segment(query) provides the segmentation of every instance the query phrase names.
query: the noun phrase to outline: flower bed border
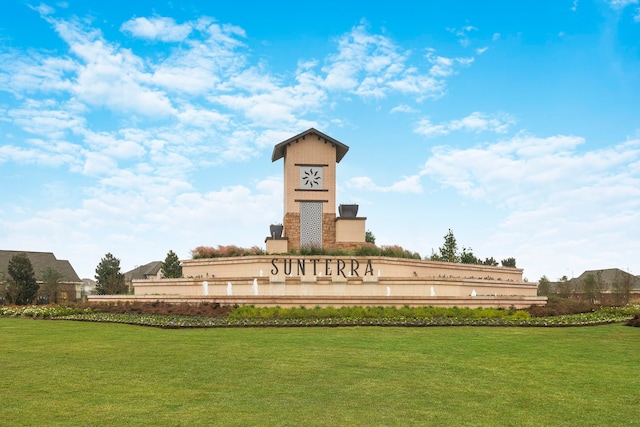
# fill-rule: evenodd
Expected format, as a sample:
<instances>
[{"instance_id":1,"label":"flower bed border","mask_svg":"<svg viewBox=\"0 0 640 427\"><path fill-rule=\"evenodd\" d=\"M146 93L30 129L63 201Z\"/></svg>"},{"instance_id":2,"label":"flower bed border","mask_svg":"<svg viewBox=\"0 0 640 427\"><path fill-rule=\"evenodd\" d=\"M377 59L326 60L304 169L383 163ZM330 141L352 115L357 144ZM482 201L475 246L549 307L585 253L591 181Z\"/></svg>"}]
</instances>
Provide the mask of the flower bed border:
<instances>
[{"instance_id":1,"label":"flower bed border","mask_svg":"<svg viewBox=\"0 0 640 427\"><path fill-rule=\"evenodd\" d=\"M11 317L24 317L38 319L82 321L117 323L170 329L189 328L226 328L249 327L343 327L366 326L393 327L479 326L506 327L560 327L593 326L607 324L629 322L640 310L640 305L623 308L606 308L587 313L523 319L501 318L469 318L447 317L418 318L410 317L383 317L377 318L361 317L293 318L245 318L186 316L152 314L110 313L97 312L87 308L83 309L70 307L44 306L9 307L0 307L0 316Z\"/></svg>"}]
</instances>

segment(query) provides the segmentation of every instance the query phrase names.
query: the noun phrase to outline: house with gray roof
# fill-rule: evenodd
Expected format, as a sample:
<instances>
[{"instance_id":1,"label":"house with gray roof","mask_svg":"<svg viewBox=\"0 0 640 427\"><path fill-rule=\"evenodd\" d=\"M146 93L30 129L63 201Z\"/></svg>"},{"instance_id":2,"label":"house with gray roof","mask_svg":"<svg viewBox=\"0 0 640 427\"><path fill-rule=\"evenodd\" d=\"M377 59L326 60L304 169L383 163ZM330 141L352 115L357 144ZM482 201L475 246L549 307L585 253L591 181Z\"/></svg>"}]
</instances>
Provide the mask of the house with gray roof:
<instances>
[{"instance_id":1,"label":"house with gray roof","mask_svg":"<svg viewBox=\"0 0 640 427\"><path fill-rule=\"evenodd\" d=\"M125 279L125 283L132 289L132 280L158 279L162 279L162 261L154 261L143 265L139 266L129 271L124 273Z\"/></svg>"},{"instance_id":2,"label":"house with gray roof","mask_svg":"<svg viewBox=\"0 0 640 427\"><path fill-rule=\"evenodd\" d=\"M36 279L40 285L38 296L41 302L47 302L75 301L82 298L83 283L68 260L58 260L52 252L14 251L16 250L0 250L0 298L4 297L6 288L7 281L10 277L8 271L8 264L12 257L21 253L25 253L31 262ZM54 270L60 277L54 289L45 289L44 285L43 276L48 269Z\"/></svg>"},{"instance_id":3,"label":"house with gray roof","mask_svg":"<svg viewBox=\"0 0 640 427\"><path fill-rule=\"evenodd\" d=\"M600 302L604 303L611 302L615 303L629 299L627 298L636 299L640 296L640 277L618 268L607 268L609 269L586 270L577 277L564 281L560 281L550 282L550 293L567 296L579 296L585 292L585 284L588 280L591 275L595 281L597 292L601 295Z\"/></svg>"}]
</instances>

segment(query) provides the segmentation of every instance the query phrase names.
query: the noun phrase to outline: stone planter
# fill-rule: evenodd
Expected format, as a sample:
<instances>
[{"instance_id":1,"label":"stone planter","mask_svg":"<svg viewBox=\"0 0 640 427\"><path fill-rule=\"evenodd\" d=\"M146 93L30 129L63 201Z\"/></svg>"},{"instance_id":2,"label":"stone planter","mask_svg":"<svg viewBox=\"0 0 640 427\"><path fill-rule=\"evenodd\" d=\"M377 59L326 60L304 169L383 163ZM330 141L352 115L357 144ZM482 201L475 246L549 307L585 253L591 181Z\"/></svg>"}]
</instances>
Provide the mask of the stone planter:
<instances>
[{"instance_id":1,"label":"stone planter","mask_svg":"<svg viewBox=\"0 0 640 427\"><path fill-rule=\"evenodd\" d=\"M358 205L356 204L343 204L339 205L339 213L340 217L347 218L354 218L357 216L358 210Z\"/></svg>"},{"instance_id":2,"label":"stone planter","mask_svg":"<svg viewBox=\"0 0 640 427\"><path fill-rule=\"evenodd\" d=\"M273 224L271 225L270 226L270 237L273 238L280 238L282 237L283 229L283 225L281 224Z\"/></svg>"}]
</instances>

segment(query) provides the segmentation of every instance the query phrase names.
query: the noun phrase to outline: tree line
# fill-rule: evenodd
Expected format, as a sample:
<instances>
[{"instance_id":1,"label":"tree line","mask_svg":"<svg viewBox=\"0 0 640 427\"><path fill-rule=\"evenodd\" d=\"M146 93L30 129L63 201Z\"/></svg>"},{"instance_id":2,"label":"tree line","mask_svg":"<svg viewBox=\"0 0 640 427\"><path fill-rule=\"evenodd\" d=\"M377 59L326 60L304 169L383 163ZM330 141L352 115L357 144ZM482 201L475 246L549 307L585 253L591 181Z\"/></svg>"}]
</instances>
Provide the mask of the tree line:
<instances>
[{"instance_id":1,"label":"tree line","mask_svg":"<svg viewBox=\"0 0 640 427\"><path fill-rule=\"evenodd\" d=\"M101 260L96 269L95 280L96 278L96 294L103 295L126 294L130 291L126 283L124 274L120 270L120 259L114 257L111 253L107 253ZM182 278L182 266L177 255L170 249L161 265L162 274L164 278Z\"/></svg>"},{"instance_id":2,"label":"tree line","mask_svg":"<svg viewBox=\"0 0 640 427\"><path fill-rule=\"evenodd\" d=\"M474 264L492 266L498 266L498 262L492 257L486 258L483 260L475 256L472 249L464 247L459 252L457 241L451 229L449 229L447 234L444 237L444 242L436 254L434 250L428 260L434 261L467 264ZM508 258L501 260L501 265L504 267L516 268L516 259L512 257L508 257Z\"/></svg>"},{"instance_id":3,"label":"tree line","mask_svg":"<svg viewBox=\"0 0 640 427\"><path fill-rule=\"evenodd\" d=\"M37 298L39 293L50 302L57 302L57 297L63 278L62 274L54 268L48 266L42 271L40 282L37 278L31 261L25 252L13 255L10 259L8 264L6 284L4 297L9 304L22 305L32 304ZM124 275L120 270L120 260L108 252L101 260L95 271L96 289L97 294L125 294L129 292ZM161 267L164 278L182 278L182 268L178 256L170 249Z\"/></svg>"},{"instance_id":4,"label":"tree line","mask_svg":"<svg viewBox=\"0 0 640 427\"><path fill-rule=\"evenodd\" d=\"M617 272L610 283L605 281L600 270L594 274L587 274L583 279L568 279L566 275L558 279L557 282L551 282L545 274L538 280L538 289L537 294L540 296L555 297L565 299L583 300L593 304L608 304L621 305L625 304L629 301L633 287L632 275Z\"/></svg>"}]
</instances>

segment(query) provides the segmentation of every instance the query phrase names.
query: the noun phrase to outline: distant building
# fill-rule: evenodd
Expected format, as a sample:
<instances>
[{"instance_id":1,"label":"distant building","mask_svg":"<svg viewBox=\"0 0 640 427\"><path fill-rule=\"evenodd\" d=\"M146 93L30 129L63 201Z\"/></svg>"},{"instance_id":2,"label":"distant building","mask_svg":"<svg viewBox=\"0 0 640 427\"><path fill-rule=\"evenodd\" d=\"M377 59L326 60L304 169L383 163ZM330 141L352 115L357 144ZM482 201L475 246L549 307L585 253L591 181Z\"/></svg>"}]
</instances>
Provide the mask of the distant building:
<instances>
[{"instance_id":1,"label":"distant building","mask_svg":"<svg viewBox=\"0 0 640 427\"><path fill-rule=\"evenodd\" d=\"M95 280L88 278L84 278L82 279L83 285L82 292L83 296L94 295L96 292L96 287L97 283Z\"/></svg>"},{"instance_id":2,"label":"distant building","mask_svg":"<svg viewBox=\"0 0 640 427\"><path fill-rule=\"evenodd\" d=\"M68 260L58 260L52 252L37 252L5 250L0 250L0 298L4 298L7 281L10 277L8 273L8 266L9 262L13 256L21 253L25 253L31 262L36 279L40 285L38 293L38 301L45 303L52 302L75 301L81 299L83 295L83 283ZM54 289L48 289L44 286L43 275L50 268L59 274L60 278Z\"/></svg>"},{"instance_id":3,"label":"distant building","mask_svg":"<svg viewBox=\"0 0 640 427\"><path fill-rule=\"evenodd\" d=\"M565 297L582 295L585 291L585 282L590 275L595 279L597 292L605 297L602 302L615 302L614 300L622 297L634 299L640 296L640 277L620 269L616 268L607 268L609 269L587 270L577 277L564 281L550 282L550 290L551 294L556 294Z\"/></svg>"},{"instance_id":4,"label":"distant building","mask_svg":"<svg viewBox=\"0 0 640 427\"><path fill-rule=\"evenodd\" d=\"M125 273L124 274L125 278L125 282L130 289L132 289L132 280L161 279L163 275L162 272L162 261L154 261L135 268Z\"/></svg>"},{"instance_id":5,"label":"distant building","mask_svg":"<svg viewBox=\"0 0 640 427\"><path fill-rule=\"evenodd\" d=\"M575 282L582 283L590 274L603 285L602 291L609 292L615 290L615 287L625 282L630 283L630 290L633 292L640 292L640 277L636 276L618 268L608 268L610 269L590 270L586 271L576 278L569 279L570 282Z\"/></svg>"}]
</instances>

